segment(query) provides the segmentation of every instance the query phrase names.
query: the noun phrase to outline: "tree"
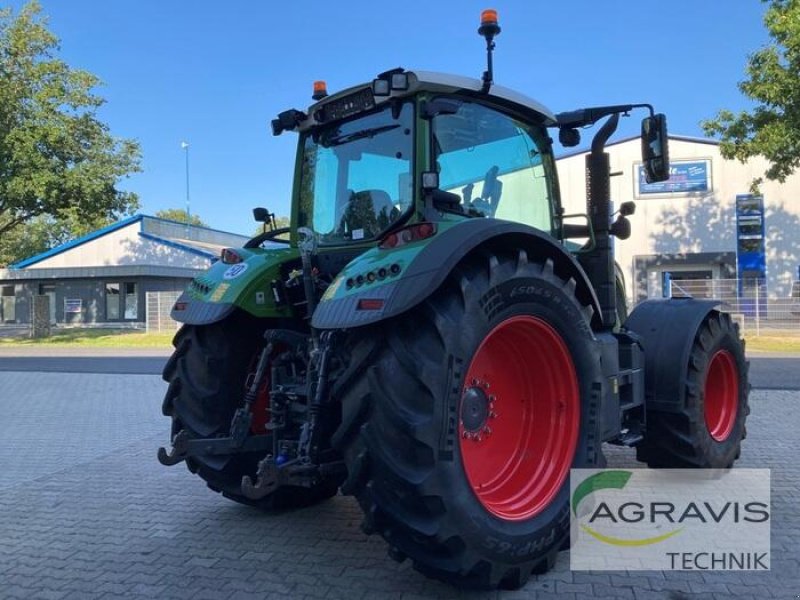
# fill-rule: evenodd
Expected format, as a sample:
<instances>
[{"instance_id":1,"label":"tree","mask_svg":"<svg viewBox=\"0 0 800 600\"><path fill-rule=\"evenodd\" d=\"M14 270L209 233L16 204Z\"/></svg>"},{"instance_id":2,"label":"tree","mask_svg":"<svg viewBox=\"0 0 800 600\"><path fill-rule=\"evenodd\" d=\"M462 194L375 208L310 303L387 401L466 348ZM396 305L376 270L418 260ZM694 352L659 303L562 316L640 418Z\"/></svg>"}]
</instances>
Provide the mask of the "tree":
<instances>
[{"instance_id":1,"label":"tree","mask_svg":"<svg viewBox=\"0 0 800 600\"><path fill-rule=\"evenodd\" d=\"M751 111L743 111L736 115L730 110L721 110L714 119L703 121L701 124L707 136L720 138L720 150L723 157L744 162L751 157L761 155L771 163L765 174L767 179L782 182L800 166L800 0L771 0L763 20L771 38L770 44L749 56L746 71L747 78L737 85L742 93L757 104ZM758 178L752 183L755 189L764 178Z\"/></svg>"},{"instance_id":2,"label":"tree","mask_svg":"<svg viewBox=\"0 0 800 600\"><path fill-rule=\"evenodd\" d=\"M48 30L38 2L34 1L24 6L16 17L10 9L0 9L0 237L7 249L6 235L24 236L27 225L39 232L53 227L74 237L78 229L93 228L98 223L107 224L134 212L138 207L137 195L116 188L119 179L139 170L140 152L137 142L113 137L107 125L97 119L97 110L105 101L92 90L99 84L98 78L86 71L73 69L57 57L58 38Z\"/></svg>"},{"instance_id":3,"label":"tree","mask_svg":"<svg viewBox=\"0 0 800 600\"><path fill-rule=\"evenodd\" d=\"M165 209L156 212L155 216L159 218L185 223L187 222L187 211L183 209ZM189 224L192 225L207 227L207 225L195 214L191 214L188 219Z\"/></svg>"}]
</instances>

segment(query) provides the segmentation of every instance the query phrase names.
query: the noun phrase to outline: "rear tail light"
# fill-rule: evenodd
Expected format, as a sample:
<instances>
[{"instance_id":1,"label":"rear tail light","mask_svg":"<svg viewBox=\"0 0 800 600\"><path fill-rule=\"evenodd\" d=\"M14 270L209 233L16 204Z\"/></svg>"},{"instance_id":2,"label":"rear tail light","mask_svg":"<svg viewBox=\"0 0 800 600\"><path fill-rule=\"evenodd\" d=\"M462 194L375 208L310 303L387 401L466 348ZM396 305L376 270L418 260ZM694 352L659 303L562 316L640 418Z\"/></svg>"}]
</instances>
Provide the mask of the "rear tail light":
<instances>
[{"instance_id":1,"label":"rear tail light","mask_svg":"<svg viewBox=\"0 0 800 600\"><path fill-rule=\"evenodd\" d=\"M357 310L381 310L384 305L384 299L371 299L367 298L365 299L359 299L357 306Z\"/></svg>"},{"instance_id":2,"label":"rear tail light","mask_svg":"<svg viewBox=\"0 0 800 600\"><path fill-rule=\"evenodd\" d=\"M242 262L243 258L232 248L224 248L221 252L221 261L225 264L234 264Z\"/></svg>"},{"instance_id":3,"label":"rear tail light","mask_svg":"<svg viewBox=\"0 0 800 600\"><path fill-rule=\"evenodd\" d=\"M399 247L409 243L418 241L434 236L437 230L435 223L426 222L422 222L404 228L391 233L382 240L378 246L382 249L391 249Z\"/></svg>"}]
</instances>

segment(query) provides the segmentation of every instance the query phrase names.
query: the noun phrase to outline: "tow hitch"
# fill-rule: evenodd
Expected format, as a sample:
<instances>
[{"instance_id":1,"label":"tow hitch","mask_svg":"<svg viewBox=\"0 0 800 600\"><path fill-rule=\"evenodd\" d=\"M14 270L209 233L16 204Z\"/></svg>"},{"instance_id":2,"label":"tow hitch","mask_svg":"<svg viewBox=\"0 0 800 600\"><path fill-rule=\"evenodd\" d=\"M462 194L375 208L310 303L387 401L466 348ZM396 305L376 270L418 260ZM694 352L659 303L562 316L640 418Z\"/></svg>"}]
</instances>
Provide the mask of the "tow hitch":
<instances>
[{"instance_id":1,"label":"tow hitch","mask_svg":"<svg viewBox=\"0 0 800 600\"><path fill-rule=\"evenodd\" d=\"M272 447L271 436L263 435L247 437L242 442L232 437L208 438L191 438L183 429L174 437L170 451L160 446L157 454L159 462L166 466L172 466L192 456L207 455L222 455L267 450Z\"/></svg>"}]
</instances>

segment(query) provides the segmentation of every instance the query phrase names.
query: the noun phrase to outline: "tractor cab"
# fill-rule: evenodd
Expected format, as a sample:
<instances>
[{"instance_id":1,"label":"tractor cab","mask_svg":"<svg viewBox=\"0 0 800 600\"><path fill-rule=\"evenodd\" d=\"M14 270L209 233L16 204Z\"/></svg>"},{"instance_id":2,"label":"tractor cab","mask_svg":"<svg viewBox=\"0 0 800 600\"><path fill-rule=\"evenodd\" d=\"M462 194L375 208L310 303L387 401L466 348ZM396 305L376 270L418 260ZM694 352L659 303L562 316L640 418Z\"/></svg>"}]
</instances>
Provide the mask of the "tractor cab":
<instances>
[{"instance_id":1,"label":"tractor cab","mask_svg":"<svg viewBox=\"0 0 800 600\"><path fill-rule=\"evenodd\" d=\"M490 217L523 223L550 233L554 231L558 204L554 157L546 127L555 124L555 116L539 103L513 91L495 85L488 94L481 92L483 85L480 80L435 73L395 69L379 75L372 83L352 88L331 96L324 96L305 113L295 110L283 112L272 124L275 135L289 129L299 132L300 175L294 198L294 223L314 230L320 246L359 244L384 238L393 231L416 222Z\"/></svg>"},{"instance_id":2,"label":"tractor cab","mask_svg":"<svg viewBox=\"0 0 800 600\"><path fill-rule=\"evenodd\" d=\"M530 97L492 83L490 70L480 79L398 68L379 74L373 81L328 96L324 82L314 83L314 103L305 111L293 109L281 113L271 124L275 136L290 130L299 134L292 217L292 240L296 244L311 236L313 253L343 256L343 263L367 257L379 264L377 274L399 262L384 259L380 251L437 236L458 224L475 219L510 223L560 244L576 238L569 246L578 258L588 279L585 289L598 291L592 301L608 328L617 325L617 278L609 236L628 237L631 227L626 217L634 208L628 205L614 224L610 222L609 167L604 144L616 128L619 117L641 106L651 112L642 122L643 161L650 182L668 177L665 119L645 104L603 106L556 114ZM588 195L584 224L572 224L562 209L550 129L558 129L562 146L578 145L580 128L607 119L595 137L587 157ZM321 301L336 300L360 287L358 282L368 278L362 267L340 271L325 273L333 279L341 278L347 286L330 285Z\"/></svg>"}]
</instances>

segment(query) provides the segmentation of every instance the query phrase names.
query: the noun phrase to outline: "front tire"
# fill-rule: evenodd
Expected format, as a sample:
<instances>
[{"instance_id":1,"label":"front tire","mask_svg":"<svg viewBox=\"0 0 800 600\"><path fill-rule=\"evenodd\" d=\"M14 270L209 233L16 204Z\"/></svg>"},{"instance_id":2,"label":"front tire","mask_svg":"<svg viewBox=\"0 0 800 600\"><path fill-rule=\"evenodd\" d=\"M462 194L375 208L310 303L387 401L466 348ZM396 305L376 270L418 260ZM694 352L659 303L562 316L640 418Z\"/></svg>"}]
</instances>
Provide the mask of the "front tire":
<instances>
[{"instance_id":1,"label":"front tire","mask_svg":"<svg viewBox=\"0 0 800 600\"><path fill-rule=\"evenodd\" d=\"M172 437L184 428L192 438L208 438L228 435L234 412L243 402L246 378L264 344L263 335L268 325L240 312L224 320L207 325L183 325L174 338L175 351L164 368L163 379L169 384L162 408L163 414L172 418ZM265 509L289 508L309 505L333 496L338 492L338 481L324 481L311 488L282 487L260 500L249 499L241 493L241 482L244 475L255 478L258 463L264 456L263 451L228 455L198 456L185 459L188 469L203 479L211 489L236 502Z\"/></svg>"},{"instance_id":2,"label":"front tire","mask_svg":"<svg viewBox=\"0 0 800 600\"><path fill-rule=\"evenodd\" d=\"M704 320L695 336L685 374L685 402L678 412L664 412L653 410L647 411L647 434L644 443L637 448L637 458L652 467L669 468L729 468L740 455L742 441L746 436L746 418L750 411L748 400L749 389L748 370L743 341L739 339L738 329L728 314L713 310Z\"/></svg>"},{"instance_id":3,"label":"front tire","mask_svg":"<svg viewBox=\"0 0 800 600\"><path fill-rule=\"evenodd\" d=\"M569 468L603 467L598 413L603 386L598 352L589 324L591 311L576 300L574 280L554 274L552 260L532 264L523 250L513 254L500 251L469 259L423 305L387 323L354 331L350 342L353 368L333 389L342 401L343 423L332 440L343 452L350 472L342 492L355 494L365 514L365 530L381 532L395 558L410 557L418 571L459 586L486 588L523 586L531 572L547 571L569 538L568 485Z\"/></svg>"}]
</instances>

